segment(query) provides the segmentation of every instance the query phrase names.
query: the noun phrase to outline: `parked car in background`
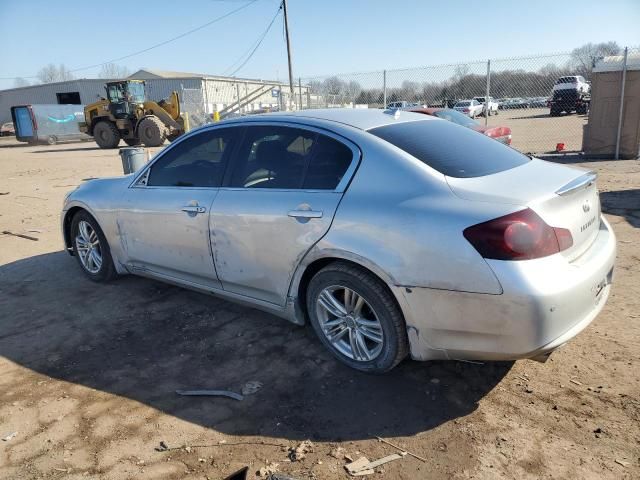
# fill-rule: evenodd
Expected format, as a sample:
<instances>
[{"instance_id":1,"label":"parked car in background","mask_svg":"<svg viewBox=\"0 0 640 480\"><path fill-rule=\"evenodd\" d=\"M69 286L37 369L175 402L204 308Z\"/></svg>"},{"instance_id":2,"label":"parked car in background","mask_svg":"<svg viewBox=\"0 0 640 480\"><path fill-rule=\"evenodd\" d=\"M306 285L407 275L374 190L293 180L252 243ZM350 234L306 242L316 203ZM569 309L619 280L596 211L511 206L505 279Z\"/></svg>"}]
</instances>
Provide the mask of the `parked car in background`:
<instances>
[{"instance_id":1,"label":"parked car in background","mask_svg":"<svg viewBox=\"0 0 640 480\"><path fill-rule=\"evenodd\" d=\"M400 101L395 101L397 102L392 102L387 105L387 109L404 109L411 108L419 106L419 104L414 102Z\"/></svg>"},{"instance_id":2,"label":"parked car in background","mask_svg":"<svg viewBox=\"0 0 640 480\"><path fill-rule=\"evenodd\" d=\"M558 78L553 87L552 92L564 90L575 90L581 94L586 94L590 93L590 85L583 76L579 75L575 76L565 76Z\"/></svg>"},{"instance_id":3,"label":"parked car in background","mask_svg":"<svg viewBox=\"0 0 640 480\"><path fill-rule=\"evenodd\" d=\"M529 98L529 107L532 108L543 108L548 106L548 101L547 97L531 97L533 98Z\"/></svg>"},{"instance_id":4,"label":"parked car in background","mask_svg":"<svg viewBox=\"0 0 640 480\"><path fill-rule=\"evenodd\" d=\"M601 213L594 172L535 159L452 122L406 111L371 109L327 109L248 116L208 125L181 136L133 175L87 181L66 196L61 217L64 244L89 280L106 281L126 272L155 278L248 304L301 324L310 323L322 343L340 361L363 372L389 371L409 354L416 360L443 359L501 360L530 358L541 361L588 326L604 306L609 295L616 252L615 234Z\"/></svg>"},{"instance_id":5,"label":"parked car in background","mask_svg":"<svg viewBox=\"0 0 640 480\"><path fill-rule=\"evenodd\" d=\"M471 118L474 118L482 114L484 109L484 106L474 99L469 100L463 100L459 101L454 105L454 109L459 112L463 113Z\"/></svg>"},{"instance_id":6,"label":"parked car in background","mask_svg":"<svg viewBox=\"0 0 640 480\"><path fill-rule=\"evenodd\" d=\"M500 104L499 108L504 110L511 109L520 109L529 108L529 101L523 98L511 98Z\"/></svg>"},{"instance_id":7,"label":"parked car in background","mask_svg":"<svg viewBox=\"0 0 640 480\"><path fill-rule=\"evenodd\" d=\"M483 114L488 114L489 116L498 114L498 110L499 104L493 97L489 97L488 106L487 106L485 101L485 97L474 97L473 99L480 103L483 107Z\"/></svg>"},{"instance_id":8,"label":"parked car in background","mask_svg":"<svg viewBox=\"0 0 640 480\"><path fill-rule=\"evenodd\" d=\"M12 122L8 122L3 124L0 126L0 136L14 136L15 134L15 128L13 123Z\"/></svg>"},{"instance_id":9,"label":"parked car in background","mask_svg":"<svg viewBox=\"0 0 640 480\"><path fill-rule=\"evenodd\" d=\"M433 116L450 121L459 125L469 128L485 135L509 146L512 141L512 133L510 128L505 126L486 126L482 125L475 120L460 112L452 109L438 108L419 108L409 110L409 111Z\"/></svg>"}]
</instances>

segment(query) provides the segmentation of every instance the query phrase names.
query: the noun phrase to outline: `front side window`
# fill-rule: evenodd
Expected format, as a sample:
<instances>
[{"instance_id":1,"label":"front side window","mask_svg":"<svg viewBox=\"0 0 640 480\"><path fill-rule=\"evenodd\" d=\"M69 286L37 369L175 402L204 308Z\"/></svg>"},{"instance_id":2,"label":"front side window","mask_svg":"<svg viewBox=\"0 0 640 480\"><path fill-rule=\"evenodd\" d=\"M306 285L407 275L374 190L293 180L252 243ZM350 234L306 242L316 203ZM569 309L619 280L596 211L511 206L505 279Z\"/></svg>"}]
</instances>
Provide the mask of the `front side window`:
<instances>
[{"instance_id":1,"label":"front side window","mask_svg":"<svg viewBox=\"0 0 640 480\"><path fill-rule=\"evenodd\" d=\"M198 187L219 187L222 182L226 160L226 153L231 151L236 135L236 128L226 128L201 132L184 140L166 152L151 168L147 182L147 186Z\"/></svg>"}]
</instances>

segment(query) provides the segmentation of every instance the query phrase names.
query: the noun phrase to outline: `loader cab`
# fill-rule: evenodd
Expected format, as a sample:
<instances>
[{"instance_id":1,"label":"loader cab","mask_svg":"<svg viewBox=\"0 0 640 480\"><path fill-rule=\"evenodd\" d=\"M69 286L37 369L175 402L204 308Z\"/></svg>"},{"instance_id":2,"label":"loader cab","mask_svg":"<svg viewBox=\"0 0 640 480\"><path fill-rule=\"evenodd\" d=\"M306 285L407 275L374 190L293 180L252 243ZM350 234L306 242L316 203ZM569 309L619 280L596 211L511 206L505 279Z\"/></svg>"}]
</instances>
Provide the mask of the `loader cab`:
<instances>
[{"instance_id":1,"label":"loader cab","mask_svg":"<svg viewBox=\"0 0 640 480\"><path fill-rule=\"evenodd\" d=\"M135 114L136 107L143 104L145 100L145 85L143 81L129 80L128 81L108 82L105 87L109 104L109 110L116 119L129 118Z\"/></svg>"}]
</instances>

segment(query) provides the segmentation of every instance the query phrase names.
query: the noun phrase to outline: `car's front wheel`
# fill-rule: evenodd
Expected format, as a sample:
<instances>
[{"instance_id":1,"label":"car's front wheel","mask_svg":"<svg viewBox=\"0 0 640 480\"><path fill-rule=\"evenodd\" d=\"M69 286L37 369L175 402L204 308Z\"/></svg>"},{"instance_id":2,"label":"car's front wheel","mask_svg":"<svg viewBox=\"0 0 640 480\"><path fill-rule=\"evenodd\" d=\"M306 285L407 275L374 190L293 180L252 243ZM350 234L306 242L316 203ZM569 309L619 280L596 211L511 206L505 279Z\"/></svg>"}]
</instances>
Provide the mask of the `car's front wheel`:
<instances>
[{"instance_id":1,"label":"car's front wheel","mask_svg":"<svg viewBox=\"0 0 640 480\"><path fill-rule=\"evenodd\" d=\"M403 360L408 352L408 342L405 322L401 311L394 298L383 282L369 272L347 263L335 262L322 269L310 281L307 291L307 308L311 322L316 333L322 342L340 361L357 370L373 373L382 373L390 370Z\"/></svg>"},{"instance_id":2,"label":"car's front wheel","mask_svg":"<svg viewBox=\"0 0 640 480\"><path fill-rule=\"evenodd\" d=\"M71 236L74 254L84 273L92 280L100 282L105 282L117 276L107 241L102 231L94 218L85 211L81 211L74 216L71 225Z\"/></svg>"}]
</instances>

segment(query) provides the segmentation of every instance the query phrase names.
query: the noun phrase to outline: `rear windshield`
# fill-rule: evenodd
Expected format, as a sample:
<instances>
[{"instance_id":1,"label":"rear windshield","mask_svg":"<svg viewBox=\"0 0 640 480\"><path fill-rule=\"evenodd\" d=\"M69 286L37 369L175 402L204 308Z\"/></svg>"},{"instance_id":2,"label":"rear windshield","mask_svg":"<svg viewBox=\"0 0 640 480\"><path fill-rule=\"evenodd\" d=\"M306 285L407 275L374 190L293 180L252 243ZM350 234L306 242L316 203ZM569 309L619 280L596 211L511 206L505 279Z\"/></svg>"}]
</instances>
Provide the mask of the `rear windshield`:
<instances>
[{"instance_id":1,"label":"rear windshield","mask_svg":"<svg viewBox=\"0 0 640 480\"><path fill-rule=\"evenodd\" d=\"M557 82L558 84L567 83L577 83L577 78L575 77L561 77Z\"/></svg>"},{"instance_id":2,"label":"rear windshield","mask_svg":"<svg viewBox=\"0 0 640 480\"><path fill-rule=\"evenodd\" d=\"M392 144L443 174L451 177L462 178L485 176L520 166L529 161L529 157L482 134L447 121L427 120L392 124L368 130L370 133Z\"/></svg>"},{"instance_id":3,"label":"rear windshield","mask_svg":"<svg viewBox=\"0 0 640 480\"><path fill-rule=\"evenodd\" d=\"M459 102L455 105L461 107L466 106L470 106L471 102L467 101L465 102Z\"/></svg>"}]
</instances>

